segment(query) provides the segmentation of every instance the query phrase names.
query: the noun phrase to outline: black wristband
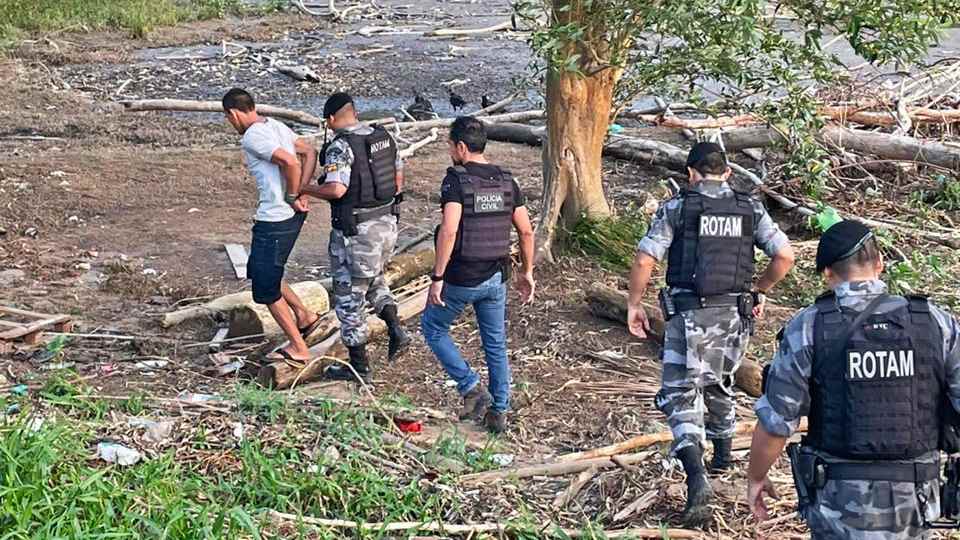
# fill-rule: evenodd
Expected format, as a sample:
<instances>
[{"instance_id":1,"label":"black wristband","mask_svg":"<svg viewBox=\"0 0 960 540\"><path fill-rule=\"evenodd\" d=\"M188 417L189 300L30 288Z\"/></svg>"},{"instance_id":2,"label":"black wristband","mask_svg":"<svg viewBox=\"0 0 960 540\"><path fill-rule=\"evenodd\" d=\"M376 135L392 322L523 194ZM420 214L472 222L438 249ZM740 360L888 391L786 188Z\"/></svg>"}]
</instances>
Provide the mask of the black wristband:
<instances>
[{"instance_id":1,"label":"black wristband","mask_svg":"<svg viewBox=\"0 0 960 540\"><path fill-rule=\"evenodd\" d=\"M298 199L300 195L299 194L291 193L287 193L289 194L285 194L284 198L285 202L289 205L292 205Z\"/></svg>"},{"instance_id":2,"label":"black wristband","mask_svg":"<svg viewBox=\"0 0 960 540\"><path fill-rule=\"evenodd\" d=\"M432 282L439 282L444 280L443 276L442 275L438 275L432 274L430 278Z\"/></svg>"}]
</instances>

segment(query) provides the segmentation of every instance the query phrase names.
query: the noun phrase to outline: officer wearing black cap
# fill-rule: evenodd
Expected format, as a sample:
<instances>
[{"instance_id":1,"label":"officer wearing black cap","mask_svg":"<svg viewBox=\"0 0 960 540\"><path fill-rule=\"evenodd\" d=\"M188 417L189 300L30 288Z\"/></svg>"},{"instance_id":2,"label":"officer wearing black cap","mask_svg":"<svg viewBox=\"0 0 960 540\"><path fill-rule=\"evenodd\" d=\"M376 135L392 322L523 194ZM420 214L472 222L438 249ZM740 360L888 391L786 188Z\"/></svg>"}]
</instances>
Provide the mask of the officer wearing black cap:
<instances>
[{"instance_id":1,"label":"officer wearing black cap","mask_svg":"<svg viewBox=\"0 0 960 540\"><path fill-rule=\"evenodd\" d=\"M383 276L384 268L391 258L397 239L398 210L403 184L402 164L396 143L384 128L360 125L353 100L347 93L332 94L325 103L323 113L327 127L334 130L335 136L320 152L322 183L301 191L308 195L329 200L331 205L332 227L328 248L333 282L334 307L341 324L341 336L349 351L352 370L342 366L332 366L325 374L330 379L353 380L355 371L364 381L369 381L371 372L366 350L367 337L366 316L368 305L387 323L389 338L388 358L393 361L412 341L403 328L398 316L396 303Z\"/></svg>"},{"instance_id":2,"label":"officer wearing black cap","mask_svg":"<svg viewBox=\"0 0 960 540\"><path fill-rule=\"evenodd\" d=\"M792 444L788 450L795 474L800 514L810 527L813 539L885 540L926 538L926 525L940 517L939 450L958 451L946 435L956 427L952 410L960 410L960 330L951 316L924 297L890 295L880 277L884 264L873 232L857 221L840 221L828 229L821 238L816 257L816 270L822 273L830 290L790 320L781 332L779 348L764 379L764 395L755 405L758 422L753 438L748 475L748 504L759 520L768 518L763 493L775 495L766 474L799 426L801 417L808 417L808 429L799 446Z\"/></svg>"},{"instance_id":3,"label":"officer wearing black cap","mask_svg":"<svg viewBox=\"0 0 960 540\"><path fill-rule=\"evenodd\" d=\"M681 461L687 476L687 503L681 518L688 527L704 526L711 516L707 505L713 496L702 458L707 439L713 442L712 471L731 469L731 444L735 428L735 402L733 398L733 375L739 366L752 332L754 317L761 316L766 292L784 277L793 264L793 252L788 241L761 204L746 193L735 192L727 182L731 172L721 147L712 143L699 143L692 148L687 159L689 186L660 207L638 249L631 274L628 322L631 333L644 339L650 328L641 302L657 261L667 258L666 287L661 293L661 306L667 323L662 358L662 386L656 397L656 405L666 416L674 437L671 453ZM754 284L754 247L760 247L772 260Z\"/></svg>"}]
</instances>

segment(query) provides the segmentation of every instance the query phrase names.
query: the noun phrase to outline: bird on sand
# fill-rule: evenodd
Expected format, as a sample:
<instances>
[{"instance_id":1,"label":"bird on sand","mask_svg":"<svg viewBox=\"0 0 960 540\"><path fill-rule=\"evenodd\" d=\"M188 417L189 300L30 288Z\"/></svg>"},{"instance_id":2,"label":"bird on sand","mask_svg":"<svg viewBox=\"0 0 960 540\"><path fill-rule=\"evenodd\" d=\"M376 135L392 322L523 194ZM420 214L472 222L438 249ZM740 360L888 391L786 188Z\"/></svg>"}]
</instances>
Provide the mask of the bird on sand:
<instances>
[{"instance_id":1,"label":"bird on sand","mask_svg":"<svg viewBox=\"0 0 960 540\"><path fill-rule=\"evenodd\" d=\"M481 99L481 106L484 110L485 109L493 105L493 102L489 100L487 96L483 95Z\"/></svg>"},{"instance_id":2,"label":"bird on sand","mask_svg":"<svg viewBox=\"0 0 960 540\"><path fill-rule=\"evenodd\" d=\"M450 94L449 101L451 105L455 111L463 108L467 103L462 96L458 95L452 89L448 89Z\"/></svg>"}]
</instances>

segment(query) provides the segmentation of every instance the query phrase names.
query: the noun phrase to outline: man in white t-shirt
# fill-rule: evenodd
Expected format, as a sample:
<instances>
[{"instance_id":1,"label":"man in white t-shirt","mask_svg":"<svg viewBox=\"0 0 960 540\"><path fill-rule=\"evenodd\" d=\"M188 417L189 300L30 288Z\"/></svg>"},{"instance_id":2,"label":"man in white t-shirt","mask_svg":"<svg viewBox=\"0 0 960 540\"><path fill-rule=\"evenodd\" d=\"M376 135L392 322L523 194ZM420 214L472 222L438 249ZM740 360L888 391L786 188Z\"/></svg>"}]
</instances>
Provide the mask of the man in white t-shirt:
<instances>
[{"instance_id":1,"label":"man in white t-shirt","mask_svg":"<svg viewBox=\"0 0 960 540\"><path fill-rule=\"evenodd\" d=\"M319 326L319 315L308 310L301 300L283 279L285 263L298 237L308 211L306 199L300 197L300 188L314 173L316 162L316 151L285 125L275 120L258 116L252 95L242 89L233 88L223 97L222 103L226 119L242 136L241 145L246 166L256 181L259 196L247 269L252 283L253 301L266 306L289 340L289 345L277 351L271 359L283 359L302 362L312 359L304 339Z\"/></svg>"}]
</instances>

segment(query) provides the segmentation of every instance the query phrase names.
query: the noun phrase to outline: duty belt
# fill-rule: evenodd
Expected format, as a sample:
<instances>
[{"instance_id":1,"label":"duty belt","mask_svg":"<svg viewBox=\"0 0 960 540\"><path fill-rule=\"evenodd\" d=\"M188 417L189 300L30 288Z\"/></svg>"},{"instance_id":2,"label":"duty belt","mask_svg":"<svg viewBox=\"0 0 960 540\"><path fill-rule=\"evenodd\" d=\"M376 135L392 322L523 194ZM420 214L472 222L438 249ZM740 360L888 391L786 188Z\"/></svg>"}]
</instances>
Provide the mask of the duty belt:
<instances>
[{"instance_id":1,"label":"duty belt","mask_svg":"<svg viewBox=\"0 0 960 540\"><path fill-rule=\"evenodd\" d=\"M740 301L740 294L728 294L706 297L702 297L688 293L679 293L672 295L672 298L676 311L680 312L704 308L719 307L738 306Z\"/></svg>"},{"instance_id":2,"label":"duty belt","mask_svg":"<svg viewBox=\"0 0 960 540\"><path fill-rule=\"evenodd\" d=\"M875 463L829 463L825 464L827 480L853 480L903 482L917 483L939 479L939 464L933 463L901 463L877 462Z\"/></svg>"},{"instance_id":3,"label":"duty belt","mask_svg":"<svg viewBox=\"0 0 960 540\"><path fill-rule=\"evenodd\" d=\"M360 223L379 218L392 213L393 202L391 202L382 206L373 208L357 209L354 213L356 223Z\"/></svg>"}]
</instances>

